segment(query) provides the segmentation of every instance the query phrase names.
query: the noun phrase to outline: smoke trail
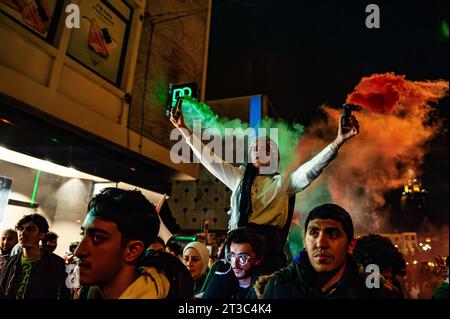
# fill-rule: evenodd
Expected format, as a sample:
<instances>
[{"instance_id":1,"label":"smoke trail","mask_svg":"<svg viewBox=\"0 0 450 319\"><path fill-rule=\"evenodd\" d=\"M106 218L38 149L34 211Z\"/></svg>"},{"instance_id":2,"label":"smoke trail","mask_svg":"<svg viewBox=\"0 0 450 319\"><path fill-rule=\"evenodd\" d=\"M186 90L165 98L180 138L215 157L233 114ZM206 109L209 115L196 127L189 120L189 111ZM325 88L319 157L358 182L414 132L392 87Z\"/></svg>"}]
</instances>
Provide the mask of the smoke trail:
<instances>
[{"instance_id":1,"label":"smoke trail","mask_svg":"<svg viewBox=\"0 0 450 319\"><path fill-rule=\"evenodd\" d=\"M349 95L348 102L359 105L365 109L355 113L360 125L360 134L345 144L339 151L339 155L329 168L325 169L322 175L313 187L299 194L297 200L300 211L306 212L324 201L312 202L307 198L324 198L313 194L324 191L320 186L327 185L333 201L351 211L357 230L367 232L376 232L387 227L387 217L379 210L385 203L384 193L400 187L407 179L408 169L411 168L420 175L422 162L427 150L427 144L443 127L442 121L433 118L433 107L429 104L445 96L448 90L448 81L413 82L392 73L364 77L355 88L355 92ZM327 106L321 106L329 119L312 125L303 136L299 150L302 162L335 138L340 111ZM309 206L303 205L303 201Z\"/></svg>"},{"instance_id":2,"label":"smoke trail","mask_svg":"<svg viewBox=\"0 0 450 319\"><path fill-rule=\"evenodd\" d=\"M219 118L206 104L199 102L194 99L190 97L185 97L182 106L182 110L185 120L186 125L192 130L192 125L195 120L200 120L203 128L209 128L214 127L220 129L223 135L223 127L224 126L220 125Z\"/></svg>"},{"instance_id":3,"label":"smoke trail","mask_svg":"<svg viewBox=\"0 0 450 319\"><path fill-rule=\"evenodd\" d=\"M275 120L267 117L262 120L261 127L266 129L273 128L278 128L278 145L280 153L280 160L279 171L281 172L285 170L289 165L289 164L298 160L296 149L298 148L299 142L301 137L304 132L304 127L297 123L293 124L292 126L280 120Z\"/></svg>"},{"instance_id":4,"label":"smoke trail","mask_svg":"<svg viewBox=\"0 0 450 319\"><path fill-rule=\"evenodd\" d=\"M427 151L426 143L432 139L443 127L442 121L433 119L433 108L430 104L445 96L448 90L448 81L432 81L418 82L409 81L403 76L398 76L392 73L365 76L346 100L350 103L360 105L364 110L356 112L361 128L360 134L345 145L339 152L339 156L313 185L298 195L295 211L305 213L314 207L325 202L332 201L346 208L352 213L357 230L365 232L376 232L386 228L387 219L379 209L385 204L384 193L400 187L407 179L407 172L411 167L419 176L421 171L420 166ZM322 110L327 114L327 120L317 122L310 126L304 135L302 126L291 127L284 122L271 119L263 119L261 127L279 127L279 145L281 156L280 169L287 167L293 169L319 151L335 138L340 111L327 106L321 106ZM231 120L219 118L207 105L188 98L186 103L182 104L187 125L194 119L201 119L203 128L216 127L223 133L225 128L248 128L248 124L237 119ZM303 138L298 148L300 137Z\"/></svg>"}]
</instances>

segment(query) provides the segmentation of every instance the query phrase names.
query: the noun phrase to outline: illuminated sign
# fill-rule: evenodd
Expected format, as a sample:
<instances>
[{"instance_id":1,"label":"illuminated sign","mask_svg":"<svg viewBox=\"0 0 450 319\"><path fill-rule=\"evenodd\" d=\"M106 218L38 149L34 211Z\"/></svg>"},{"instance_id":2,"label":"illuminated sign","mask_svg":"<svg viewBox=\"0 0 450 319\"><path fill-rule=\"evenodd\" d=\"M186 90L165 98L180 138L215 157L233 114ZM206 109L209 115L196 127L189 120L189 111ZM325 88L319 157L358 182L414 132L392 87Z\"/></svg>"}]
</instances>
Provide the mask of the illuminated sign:
<instances>
[{"instance_id":1,"label":"illuminated sign","mask_svg":"<svg viewBox=\"0 0 450 319\"><path fill-rule=\"evenodd\" d=\"M187 83L178 85L172 85L172 83L169 87L169 94L168 101L170 102L170 106L173 107L176 105L178 97L182 97L189 96L195 98L197 98L197 84L194 82L189 82L191 83Z\"/></svg>"}]
</instances>

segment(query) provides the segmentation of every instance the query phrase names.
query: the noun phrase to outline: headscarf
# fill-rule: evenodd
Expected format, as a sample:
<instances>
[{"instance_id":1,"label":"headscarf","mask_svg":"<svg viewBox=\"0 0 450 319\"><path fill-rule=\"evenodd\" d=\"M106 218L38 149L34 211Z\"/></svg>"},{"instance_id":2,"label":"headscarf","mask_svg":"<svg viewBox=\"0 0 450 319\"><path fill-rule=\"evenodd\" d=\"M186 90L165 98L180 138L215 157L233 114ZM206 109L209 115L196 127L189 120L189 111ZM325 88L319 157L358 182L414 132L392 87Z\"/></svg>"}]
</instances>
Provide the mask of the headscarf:
<instances>
[{"instance_id":1,"label":"headscarf","mask_svg":"<svg viewBox=\"0 0 450 319\"><path fill-rule=\"evenodd\" d=\"M208 266L209 258L210 256L209 251L205 244L204 244L200 242L191 242L184 247L183 251L183 255L184 255L187 249L192 248L196 250L199 254L202 261L202 268L201 275L205 274Z\"/></svg>"},{"instance_id":2,"label":"headscarf","mask_svg":"<svg viewBox=\"0 0 450 319\"><path fill-rule=\"evenodd\" d=\"M276 160L279 162L279 150L275 142L267 136L263 136L258 138L253 141L250 147L249 162L247 163L242 182L242 187L240 203L239 210L239 217L238 226L243 227L248 225L248 219L252 212L251 192L251 188L258 171L258 169L253 165L251 155L251 151L256 143L258 142L258 145L265 143L265 148L269 147L271 154L270 162Z\"/></svg>"}]
</instances>

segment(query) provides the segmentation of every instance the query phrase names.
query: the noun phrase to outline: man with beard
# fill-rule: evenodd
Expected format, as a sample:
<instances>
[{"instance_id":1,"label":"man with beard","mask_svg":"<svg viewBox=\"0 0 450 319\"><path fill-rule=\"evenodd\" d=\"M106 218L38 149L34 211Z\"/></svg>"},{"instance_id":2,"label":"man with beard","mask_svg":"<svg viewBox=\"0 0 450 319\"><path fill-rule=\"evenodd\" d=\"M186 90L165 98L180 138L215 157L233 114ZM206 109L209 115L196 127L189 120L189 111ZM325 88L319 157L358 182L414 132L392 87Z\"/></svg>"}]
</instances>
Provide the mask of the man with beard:
<instances>
[{"instance_id":1,"label":"man with beard","mask_svg":"<svg viewBox=\"0 0 450 319\"><path fill-rule=\"evenodd\" d=\"M70 297L69 291L66 285L66 276L64 260L60 257L39 247L39 242L44 239L49 227L47 220L42 215L36 214L31 214L23 217L19 220L16 226L19 243L23 250L22 252L16 255L9 257L6 263L0 272L0 298L15 299L65 299Z\"/></svg>"},{"instance_id":2,"label":"man with beard","mask_svg":"<svg viewBox=\"0 0 450 319\"><path fill-rule=\"evenodd\" d=\"M313 209L309 214L305 222L304 250L300 252L288 266L274 273L271 277L258 280L258 297L263 292L263 299L336 299L377 298L387 299L394 298L393 294L388 293L382 285L366 285L366 279L369 274L360 273L356 264L353 260L352 255L355 244L353 223L350 215L346 210L336 204L324 204ZM268 281L265 285L260 281Z\"/></svg>"},{"instance_id":3,"label":"man with beard","mask_svg":"<svg viewBox=\"0 0 450 319\"><path fill-rule=\"evenodd\" d=\"M229 233L225 242L225 247L226 251L225 255L226 265L223 260L217 261L214 265L212 270L214 274L202 298L207 299L225 298L226 299L256 299L256 294L253 286L261 272L261 263L264 259L266 251L266 245L264 237L257 233L254 229L247 227L241 227L234 230Z\"/></svg>"}]
</instances>

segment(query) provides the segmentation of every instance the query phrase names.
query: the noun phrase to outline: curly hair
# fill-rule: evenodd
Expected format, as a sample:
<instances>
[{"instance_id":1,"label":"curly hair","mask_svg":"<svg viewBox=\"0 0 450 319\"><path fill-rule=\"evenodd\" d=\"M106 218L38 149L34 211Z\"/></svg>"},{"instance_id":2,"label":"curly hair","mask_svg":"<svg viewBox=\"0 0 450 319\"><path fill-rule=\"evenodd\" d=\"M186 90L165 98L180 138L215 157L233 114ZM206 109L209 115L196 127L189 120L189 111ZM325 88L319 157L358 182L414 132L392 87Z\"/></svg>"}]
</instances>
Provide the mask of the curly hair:
<instances>
[{"instance_id":1,"label":"curly hair","mask_svg":"<svg viewBox=\"0 0 450 319\"><path fill-rule=\"evenodd\" d=\"M48 231L44 239L44 242L56 240L60 237L55 233L50 231Z\"/></svg>"},{"instance_id":2,"label":"curly hair","mask_svg":"<svg viewBox=\"0 0 450 319\"><path fill-rule=\"evenodd\" d=\"M266 255L266 241L264 237L251 228L245 227L239 227L239 228L232 230L227 236L225 241L225 245L228 251L230 248L232 243L241 244L248 243L252 248L254 252L257 257L262 257Z\"/></svg>"},{"instance_id":3,"label":"curly hair","mask_svg":"<svg viewBox=\"0 0 450 319\"><path fill-rule=\"evenodd\" d=\"M403 276L407 273L405 272L406 264L403 256L400 252L393 244L389 238L374 234L369 234L358 239L353 253L353 256L358 265L365 267L370 264L375 264L379 267L381 272L387 270L391 271L395 275Z\"/></svg>"},{"instance_id":4,"label":"curly hair","mask_svg":"<svg viewBox=\"0 0 450 319\"><path fill-rule=\"evenodd\" d=\"M17 223L15 227L16 230L21 228L25 223L30 222L34 223L39 230L39 233L47 233L49 228L49 225L45 217L39 214L35 213L27 215L26 215L21 218Z\"/></svg>"}]
</instances>

